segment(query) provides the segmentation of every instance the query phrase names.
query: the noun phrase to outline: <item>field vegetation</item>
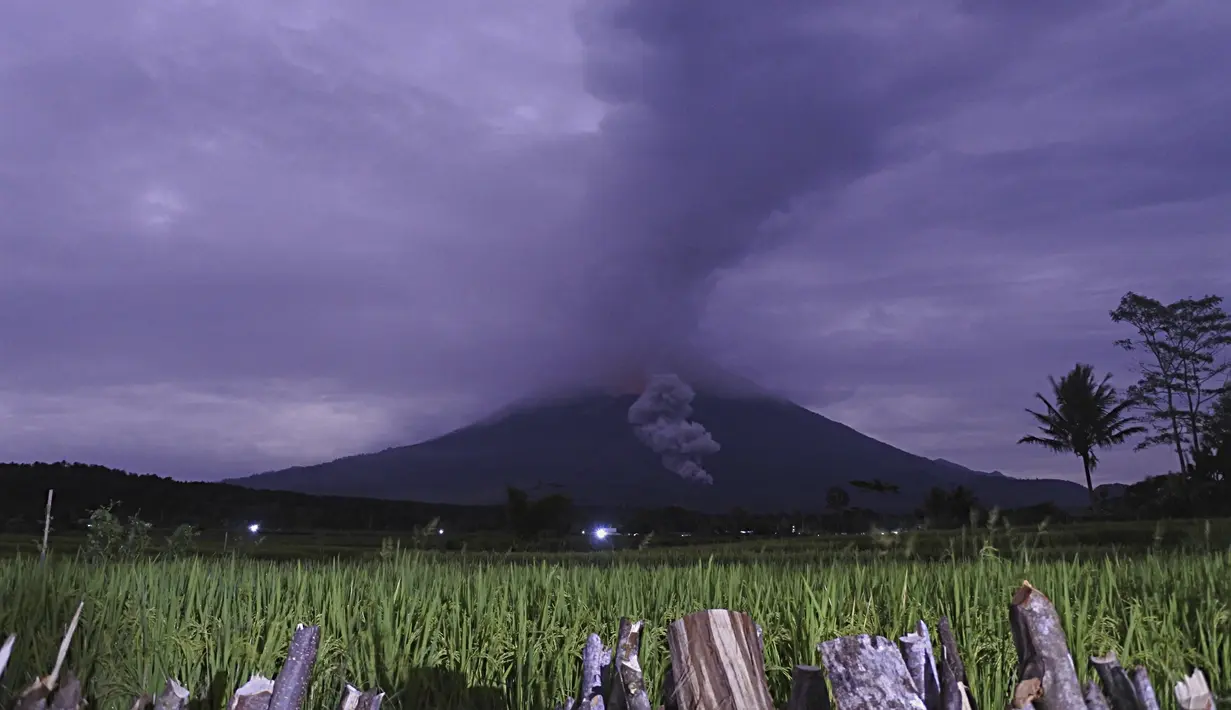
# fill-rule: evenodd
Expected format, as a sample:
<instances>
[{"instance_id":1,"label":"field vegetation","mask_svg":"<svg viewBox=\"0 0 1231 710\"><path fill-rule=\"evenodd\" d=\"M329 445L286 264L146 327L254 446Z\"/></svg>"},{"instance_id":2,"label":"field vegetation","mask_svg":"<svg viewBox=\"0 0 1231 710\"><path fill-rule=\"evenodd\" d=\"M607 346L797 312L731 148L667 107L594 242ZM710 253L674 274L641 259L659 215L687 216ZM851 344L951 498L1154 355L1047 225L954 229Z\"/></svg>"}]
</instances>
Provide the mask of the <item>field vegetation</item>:
<instances>
[{"instance_id":1,"label":"field vegetation","mask_svg":"<svg viewBox=\"0 0 1231 710\"><path fill-rule=\"evenodd\" d=\"M126 708L136 693L157 690L169 675L193 689L202 708L222 708L228 692L255 672L274 674L296 622L322 624L322 645L309 707L333 707L343 681L387 689L392 707L549 709L579 683L577 653L590 631L610 636L622 614L650 621L642 661L651 684L660 682L666 662L665 627L671 620L706 607L745 610L765 628L767 665L774 697L784 703L793 663L817 663L816 642L845 634L872 633L897 638L921 618L933 624L942 614L951 618L982 707L1002 706L1012 685L1016 662L1006 614L1010 593L1024 578L1049 594L1062 616L1076 659L1113 649L1128 663L1146 664L1163 690L1194 666L1203 668L1216 691L1231 687L1231 612L1225 587L1231 576L1227 521L1137 527L1141 546L1098 544L1100 534L1123 541L1127 532L1087 528L1017 531L990 526L953 533L916 533L754 541L739 544L550 554L416 550L414 537L381 545L371 537L342 557L291 547L299 560L259 559L286 540L221 551L168 548L167 539L140 552L121 547L130 536L121 528L110 547L96 539L72 550L62 538L44 565L25 551L0 562L0 628L20 636L6 680L9 695L54 660L58 638L80 599L86 600L83 624L74 640L69 662L85 678L97 708Z\"/></svg>"}]
</instances>

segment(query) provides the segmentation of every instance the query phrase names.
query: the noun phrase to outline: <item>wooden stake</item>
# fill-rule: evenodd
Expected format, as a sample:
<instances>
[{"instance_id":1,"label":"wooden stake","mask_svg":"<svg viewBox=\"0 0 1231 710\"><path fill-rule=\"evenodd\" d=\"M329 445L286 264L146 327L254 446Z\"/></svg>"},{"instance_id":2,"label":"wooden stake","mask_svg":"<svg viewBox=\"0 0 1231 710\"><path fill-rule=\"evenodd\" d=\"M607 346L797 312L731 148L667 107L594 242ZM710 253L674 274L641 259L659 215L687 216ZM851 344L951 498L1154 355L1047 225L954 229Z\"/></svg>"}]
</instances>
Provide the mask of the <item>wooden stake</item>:
<instances>
[{"instance_id":1,"label":"wooden stake","mask_svg":"<svg viewBox=\"0 0 1231 710\"><path fill-rule=\"evenodd\" d=\"M768 691L761 648L757 638L755 625L747 614L720 609L694 613L672 623L668 630L675 703L679 710L718 710L729 708L744 710L775 710Z\"/></svg>"}]
</instances>

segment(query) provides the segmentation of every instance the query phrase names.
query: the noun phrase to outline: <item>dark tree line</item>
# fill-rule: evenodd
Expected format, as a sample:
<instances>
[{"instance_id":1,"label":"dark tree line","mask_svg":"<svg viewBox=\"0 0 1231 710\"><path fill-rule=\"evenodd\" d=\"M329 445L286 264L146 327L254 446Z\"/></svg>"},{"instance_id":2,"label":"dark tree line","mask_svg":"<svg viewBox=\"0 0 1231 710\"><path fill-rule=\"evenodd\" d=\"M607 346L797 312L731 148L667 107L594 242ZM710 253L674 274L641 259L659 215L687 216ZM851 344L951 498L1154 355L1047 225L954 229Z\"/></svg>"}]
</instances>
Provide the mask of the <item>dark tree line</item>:
<instances>
[{"instance_id":1,"label":"dark tree line","mask_svg":"<svg viewBox=\"0 0 1231 710\"><path fill-rule=\"evenodd\" d=\"M412 530L437 517L447 527L465 530L502 528L506 515L500 506L452 506L405 501L323 496L277 491L256 490L223 483L184 482L153 475L135 475L101 466L64 462L0 465L0 532L21 533L41 531L48 488L55 490L53 523L57 533L83 529L92 511L115 502L114 513L124 519L135 515L163 530L186 524L209 530L229 528L240 530L254 521L269 530L351 530L396 531Z\"/></svg>"}]
</instances>

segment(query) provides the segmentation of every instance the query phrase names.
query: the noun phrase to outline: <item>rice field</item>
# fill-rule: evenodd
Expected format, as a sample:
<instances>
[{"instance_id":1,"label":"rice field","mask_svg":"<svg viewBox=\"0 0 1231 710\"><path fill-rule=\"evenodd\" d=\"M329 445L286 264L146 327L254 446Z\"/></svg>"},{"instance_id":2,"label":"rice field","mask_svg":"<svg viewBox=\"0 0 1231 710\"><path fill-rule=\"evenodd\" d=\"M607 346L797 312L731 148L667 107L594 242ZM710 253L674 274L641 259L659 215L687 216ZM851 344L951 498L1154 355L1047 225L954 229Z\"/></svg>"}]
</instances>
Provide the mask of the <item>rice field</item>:
<instances>
[{"instance_id":1,"label":"rice field","mask_svg":"<svg viewBox=\"0 0 1231 710\"><path fill-rule=\"evenodd\" d=\"M383 560L286 562L209 558L96 565L54 557L45 568L26 555L0 561L0 632L17 632L19 638L0 703L54 661L59 637L81 598L86 607L68 662L84 678L95 708L127 708L136 693L157 691L169 675L193 690L199 708L222 708L229 692L255 672L275 674L296 622L322 625L322 641L308 708L333 708L344 679L359 686L379 686L389 692L390 707L550 709L579 684L578 653L586 635L596 630L610 643L620 615L648 619L642 665L655 692L667 661L665 631L668 621L708 607L746 610L763 627L771 692L780 704L786 701L792 664L820 662L814 644L844 634L871 633L897 638L921 618L933 625L942 614L950 617L981 707L1002 707L1009 696L1016 661L1006 613L1011 593L1025 578L1050 596L1062 617L1083 680L1089 676L1082 659L1113 649L1127 664L1147 664L1164 703L1171 703L1170 686L1194 665L1204 669L1216 693L1231 690L1231 552L1225 550L1059 560L985 555L966 560L935 561L789 556L769 551L750 561L723 563L683 550L648 562L629 552L592 565L583 555L549 562L509 563L459 555L404 553Z\"/></svg>"}]
</instances>

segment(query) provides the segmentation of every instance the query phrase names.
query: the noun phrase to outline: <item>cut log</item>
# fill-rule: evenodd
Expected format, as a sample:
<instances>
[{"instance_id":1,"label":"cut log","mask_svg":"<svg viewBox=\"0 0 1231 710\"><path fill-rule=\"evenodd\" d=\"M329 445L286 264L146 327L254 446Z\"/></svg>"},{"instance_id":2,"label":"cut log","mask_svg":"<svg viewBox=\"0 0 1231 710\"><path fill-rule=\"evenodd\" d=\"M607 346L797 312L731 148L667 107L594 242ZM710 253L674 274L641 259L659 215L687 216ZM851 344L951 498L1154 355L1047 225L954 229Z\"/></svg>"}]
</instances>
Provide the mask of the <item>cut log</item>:
<instances>
[{"instance_id":1,"label":"cut log","mask_svg":"<svg viewBox=\"0 0 1231 710\"><path fill-rule=\"evenodd\" d=\"M661 703L660 710L678 710L676 689L674 672L672 667L669 663L664 672L664 678L661 690Z\"/></svg>"},{"instance_id":2,"label":"cut log","mask_svg":"<svg viewBox=\"0 0 1231 710\"><path fill-rule=\"evenodd\" d=\"M940 682L927 625L921 620L917 622L915 631L899 638L899 643L902 655L907 667L909 675L916 688L916 693L920 696L928 710L940 710L941 706Z\"/></svg>"},{"instance_id":3,"label":"cut log","mask_svg":"<svg viewBox=\"0 0 1231 710\"><path fill-rule=\"evenodd\" d=\"M1148 671L1142 666L1137 666L1132 673L1131 679L1138 699L1142 706L1143 710L1160 710L1156 695L1149 677Z\"/></svg>"},{"instance_id":4,"label":"cut log","mask_svg":"<svg viewBox=\"0 0 1231 710\"><path fill-rule=\"evenodd\" d=\"M187 689L174 679L168 678L163 689L153 702L153 710L186 710L191 694Z\"/></svg>"},{"instance_id":5,"label":"cut log","mask_svg":"<svg viewBox=\"0 0 1231 710\"><path fill-rule=\"evenodd\" d=\"M1123 668L1114 652L1110 652L1103 656L1091 656L1089 660L1090 665L1098 676L1102 690L1110 710L1144 710L1138 698L1128 674Z\"/></svg>"},{"instance_id":6,"label":"cut log","mask_svg":"<svg viewBox=\"0 0 1231 710\"><path fill-rule=\"evenodd\" d=\"M252 676L248 681L237 689L228 703L227 710L268 710L274 689L274 681L258 674Z\"/></svg>"},{"instance_id":7,"label":"cut log","mask_svg":"<svg viewBox=\"0 0 1231 710\"><path fill-rule=\"evenodd\" d=\"M573 707L577 710L604 710L602 680L604 668L611 662L611 650L604 647L598 634L591 633L588 637L582 653L582 673L580 694L578 699Z\"/></svg>"},{"instance_id":8,"label":"cut log","mask_svg":"<svg viewBox=\"0 0 1231 710\"><path fill-rule=\"evenodd\" d=\"M639 659L643 621L632 621L627 618L621 618L619 627L617 643L611 668L610 690L607 699L607 710L652 710Z\"/></svg>"},{"instance_id":9,"label":"cut log","mask_svg":"<svg viewBox=\"0 0 1231 710\"><path fill-rule=\"evenodd\" d=\"M41 678L36 680L24 689L17 699L12 710L46 710L48 702L52 693L44 683L44 679Z\"/></svg>"},{"instance_id":10,"label":"cut log","mask_svg":"<svg viewBox=\"0 0 1231 710\"><path fill-rule=\"evenodd\" d=\"M71 671L65 670L56 691L47 704L48 710L82 710L85 705L80 681L76 677Z\"/></svg>"},{"instance_id":11,"label":"cut log","mask_svg":"<svg viewBox=\"0 0 1231 710\"><path fill-rule=\"evenodd\" d=\"M0 646L0 679L3 678L4 672L11 657L12 651L16 641L16 634L9 635L2 646Z\"/></svg>"},{"instance_id":12,"label":"cut log","mask_svg":"<svg viewBox=\"0 0 1231 710\"><path fill-rule=\"evenodd\" d=\"M942 710L979 710L969 687L967 676L948 617L940 617L937 628L941 649L941 657L939 667L940 703Z\"/></svg>"},{"instance_id":13,"label":"cut log","mask_svg":"<svg viewBox=\"0 0 1231 710\"><path fill-rule=\"evenodd\" d=\"M81 600L72 618L62 639L54 666L50 674L37 679L22 691L14 706L14 710L45 710L53 699L52 694L56 689L71 642L72 638L79 623L85 602ZM76 692L81 693L79 684Z\"/></svg>"},{"instance_id":14,"label":"cut log","mask_svg":"<svg viewBox=\"0 0 1231 710\"><path fill-rule=\"evenodd\" d=\"M1023 682L1037 678L1041 670L1040 694L1032 699L1034 706L1040 710L1084 710L1086 704L1076 670L1059 617L1049 599L1025 580L1013 597L1010 607L1010 622L1019 661L1019 674Z\"/></svg>"},{"instance_id":15,"label":"cut log","mask_svg":"<svg viewBox=\"0 0 1231 710\"><path fill-rule=\"evenodd\" d=\"M1216 710L1214 699L1204 674L1200 669L1196 669L1186 678L1176 684L1174 690L1178 706L1182 710Z\"/></svg>"},{"instance_id":16,"label":"cut log","mask_svg":"<svg viewBox=\"0 0 1231 710\"><path fill-rule=\"evenodd\" d=\"M1111 710L1107 699L1098 685L1093 681L1089 681L1085 686L1084 692L1085 706L1088 710Z\"/></svg>"},{"instance_id":17,"label":"cut log","mask_svg":"<svg viewBox=\"0 0 1231 710\"><path fill-rule=\"evenodd\" d=\"M359 700L362 694L359 689L348 683L344 685L341 697L337 706L337 710L357 710Z\"/></svg>"},{"instance_id":18,"label":"cut log","mask_svg":"<svg viewBox=\"0 0 1231 710\"><path fill-rule=\"evenodd\" d=\"M841 637L818 645L836 703L837 710L926 710L923 700L918 696L899 650L892 642L880 636L857 635Z\"/></svg>"},{"instance_id":19,"label":"cut log","mask_svg":"<svg viewBox=\"0 0 1231 710\"><path fill-rule=\"evenodd\" d=\"M54 691L71 643L72 638L79 623L84 606L84 600L81 600L62 639L54 666L50 675L42 680L48 691Z\"/></svg>"},{"instance_id":20,"label":"cut log","mask_svg":"<svg viewBox=\"0 0 1231 710\"><path fill-rule=\"evenodd\" d=\"M300 710L307 693L311 680L311 673L316 659L320 636L320 626L306 627L299 623L290 643L287 657L275 680L268 710Z\"/></svg>"},{"instance_id":21,"label":"cut log","mask_svg":"<svg viewBox=\"0 0 1231 710\"><path fill-rule=\"evenodd\" d=\"M1033 701L1042 695L1042 675L1040 670L1029 670L1024 674L1019 675L1020 679L1015 686L1010 704L1010 708L1014 710L1025 710L1029 708L1033 710L1034 706Z\"/></svg>"},{"instance_id":22,"label":"cut log","mask_svg":"<svg viewBox=\"0 0 1231 710\"><path fill-rule=\"evenodd\" d=\"M694 613L672 623L667 631L674 682L673 696L678 710L725 710L730 707L745 710L775 710L767 687L763 655L756 637L755 625L747 614L720 609Z\"/></svg>"},{"instance_id":23,"label":"cut log","mask_svg":"<svg viewBox=\"0 0 1231 710\"><path fill-rule=\"evenodd\" d=\"M823 671L820 667L808 665L795 665L792 672L791 694L785 710L831 710L828 690L825 680Z\"/></svg>"},{"instance_id":24,"label":"cut log","mask_svg":"<svg viewBox=\"0 0 1231 710\"><path fill-rule=\"evenodd\" d=\"M374 688L363 692L359 699L357 710L380 710L383 702L386 696L386 692Z\"/></svg>"},{"instance_id":25,"label":"cut log","mask_svg":"<svg viewBox=\"0 0 1231 710\"><path fill-rule=\"evenodd\" d=\"M350 684L346 684L339 702L338 710L378 710L385 696L384 692L377 689L370 689L366 691L361 691ZM568 710L572 705L571 697L566 706L559 706L563 710Z\"/></svg>"}]
</instances>

